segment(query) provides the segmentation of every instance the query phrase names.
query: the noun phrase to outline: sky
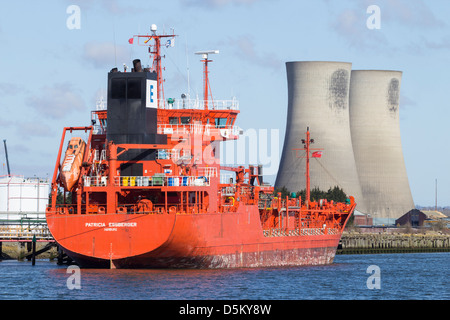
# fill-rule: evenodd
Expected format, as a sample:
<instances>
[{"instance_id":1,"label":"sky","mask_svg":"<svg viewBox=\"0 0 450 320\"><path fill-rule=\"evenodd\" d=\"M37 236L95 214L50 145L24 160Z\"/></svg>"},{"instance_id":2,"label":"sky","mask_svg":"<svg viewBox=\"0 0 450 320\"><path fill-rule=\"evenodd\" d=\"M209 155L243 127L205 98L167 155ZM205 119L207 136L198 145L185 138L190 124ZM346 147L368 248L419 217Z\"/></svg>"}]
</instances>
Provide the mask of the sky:
<instances>
[{"instance_id":1,"label":"sky","mask_svg":"<svg viewBox=\"0 0 450 320\"><path fill-rule=\"evenodd\" d=\"M238 98L240 110L237 125L247 132L253 130L261 141L270 141L265 151L258 151L259 157L268 169L267 181L274 183L284 138L287 112L287 87L285 63L289 61L351 61L353 69L399 70L403 72L400 102L400 126L404 158L414 202L421 206L434 206L436 178L438 189L438 206L450 206L450 125L449 91L450 57L450 2L446 0L218 0L169 0L165 1L81 0L10 1L0 0L0 138L7 141L9 160L12 174L52 178L62 131L65 126L84 126L90 124L90 114L100 97L105 97L107 74L113 67L123 68L123 63L130 67L133 59L140 58L144 66L150 63L145 47L129 44L128 39L137 34L149 34L151 24L157 24L159 33L176 33L175 47L163 48L164 59L165 97L179 98L182 92L202 96L202 64L196 50L220 50L219 54L211 56L210 77L211 91L216 100ZM4 147L0 147L0 176L7 173ZM374 21L373 11L367 9L374 5L380 9Z\"/></svg>"}]
</instances>

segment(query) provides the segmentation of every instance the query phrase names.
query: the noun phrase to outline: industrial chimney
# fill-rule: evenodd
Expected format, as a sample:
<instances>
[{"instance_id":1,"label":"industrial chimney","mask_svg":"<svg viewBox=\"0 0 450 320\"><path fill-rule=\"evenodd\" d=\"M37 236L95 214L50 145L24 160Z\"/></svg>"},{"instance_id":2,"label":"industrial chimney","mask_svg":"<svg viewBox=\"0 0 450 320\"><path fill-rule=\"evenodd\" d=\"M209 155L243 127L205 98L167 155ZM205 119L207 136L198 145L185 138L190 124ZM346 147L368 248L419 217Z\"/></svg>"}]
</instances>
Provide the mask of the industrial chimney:
<instances>
[{"instance_id":1,"label":"industrial chimney","mask_svg":"<svg viewBox=\"0 0 450 320\"><path fill-rule=\"evenodd\" d=\"M297 153L294 149L303 147L301 140L308 126L312 137L315 141L311 148L323 148L322 156L318 158L312 158L310 163L311 189L317 187L324 191L337 186L343 189L347 195L354 196L359 208L364 202L357 174L351 139L349 119L349 89L351 69L351 63L339 62L286 62L288 89L288 110L286 132L281 161L275 185L279 188L285 186L291 193L305 189L306 180L305 175L305 159L301 158L302 154Z\"/></svg>"},{"instance_id":2,"label":"industrial chimney","mask_svg":"<svg viewBox=\"0 0 450 320\"><path fill-rule=\"evenodd\" d=\"M374 224L391 224L398 218L415 207L410 189L402 151L399 120L399 101L402 72L398 71L366 70L354 70L351 74L349 108L350 106L350 122L352 141L358 175L365 202L360 209L364 212L370 213L374 220Z\"/></svg>"}]
</instances>

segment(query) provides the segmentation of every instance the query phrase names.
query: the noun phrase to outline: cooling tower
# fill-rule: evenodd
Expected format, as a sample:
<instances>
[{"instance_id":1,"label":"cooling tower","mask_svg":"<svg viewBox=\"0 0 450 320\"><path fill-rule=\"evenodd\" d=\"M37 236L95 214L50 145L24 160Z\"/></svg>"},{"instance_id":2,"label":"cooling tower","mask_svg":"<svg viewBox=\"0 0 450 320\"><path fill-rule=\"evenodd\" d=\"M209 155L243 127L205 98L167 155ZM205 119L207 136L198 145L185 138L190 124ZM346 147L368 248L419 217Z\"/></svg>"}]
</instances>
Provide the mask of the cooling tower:
<instances>
[{"instance_id":1,"label":"cooling tower","mask_svg":"<svg viewBox=\"0 0 450 320\"><path fill-rule=\"evenodd\" d=\"M349 89L351 70L351 63L337 62L286 62L288 89L288 109L285 139L278 173L275 185L279 188L285 186L289 191L294 192L305 189L306 180L305 175L305 159L300 157L305 155L305 151L294 152L294 148L304 148L300 140L305 138L305 133L308 126L315 143L310 146L314 148L323 148L322 158L310 158L311 189L316 187L325 191L336 186L341 187L347 195L353 195L359 207L364 202L362 196L356 169L351 139L349 119Z\"/></svg>"},{"instance_id":2,"label":"cooling tower","mask_svg":"<svg viewBox=\"0 0 450 320\"><path fill-rule=\"evenodd\" d=\"M398 71L364 70L355 70L351 74L350 97L349 101L350 111L350 122L353 147L361 189L364 195L365 204L363 211L371 214L375 221L390 223L415 207L410 189L402 151L399 120L399 101L402 72Z\"/></svg>"}]
</instances>

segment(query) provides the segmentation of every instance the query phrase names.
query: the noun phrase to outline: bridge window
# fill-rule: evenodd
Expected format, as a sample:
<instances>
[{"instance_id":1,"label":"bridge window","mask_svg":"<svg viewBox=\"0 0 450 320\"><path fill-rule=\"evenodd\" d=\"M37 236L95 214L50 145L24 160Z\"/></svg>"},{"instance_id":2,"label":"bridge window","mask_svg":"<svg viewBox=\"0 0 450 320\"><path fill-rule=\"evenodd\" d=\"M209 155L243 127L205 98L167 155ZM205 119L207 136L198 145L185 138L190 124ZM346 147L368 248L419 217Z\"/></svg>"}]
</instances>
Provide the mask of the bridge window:
<instances>
[{"instance_id":1,"label":"bridge window","mask_svg":"<svg viewBox=\"0 0 450 320\"><path fill-rule=\"evenodd\" d=\"M191 117L181 117L180 120L181 120L181 124L190 124L191 120Z\"/></svg>"},{"instance_id":2,"label":"bridge window","mask_svg":"<svg viewBox=\"0 0 450 320\"><path fill-rule=\"evenodd\" d=\"M124 78L119 78L117 79L112 79L111 82L111 98L114 99L125 99L126 97L126 82Z\"/></svg>"},{"instance_id":3,"label":"bridge window","mask_svg":"<svg viewBox=\"0 0 450 320\"><path fill-rule=\"evenodd\" d=\"M141 99L141 79L138 78L138 79L129 78L128 81L127 94L127 98L130 99Z\"/></svg>"},{"instance_id":4,"label":"bridge window","mask_svg":"<svg viewBox=\"0 0 450 320\"><path fill-rule=\"evenodd\" d=\"M226 127L227 119L228 118L215 118L215 124L216 128L222 128Z\"/></svg>"}]
</instances>

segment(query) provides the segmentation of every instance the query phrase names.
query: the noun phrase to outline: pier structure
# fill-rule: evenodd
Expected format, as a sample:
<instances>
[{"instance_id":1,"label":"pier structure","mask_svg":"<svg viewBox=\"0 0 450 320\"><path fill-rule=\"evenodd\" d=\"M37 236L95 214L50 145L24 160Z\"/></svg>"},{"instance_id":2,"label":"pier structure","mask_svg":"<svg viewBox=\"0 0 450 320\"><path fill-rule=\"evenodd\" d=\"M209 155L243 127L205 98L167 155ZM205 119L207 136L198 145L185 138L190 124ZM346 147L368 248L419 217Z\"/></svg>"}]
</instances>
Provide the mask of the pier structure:
<instances>
[{"instance_id":1,"label":"pier structure","mask_svg":"<svg viewBox=\"0 0 450 320\"><path fill-rule=\"evenodd\" d=\"M45 252L56 246L56 244L50 232L49 232L45 218L21 218L16 220L6 219L0 213L0 260L10 258L15 258L20 260L25 258L32 261L34 265L35 257Z\"/></svg>"},{"instance_id":2,"label":"pier structure","mask_svg":"<svg viewBox=\"0 0 450 320\"><path fill-rule=\"evenodd\" d=\"M401 253L424 252L450 252L450 235L438 232L434 233L370 233L344 232L342 236L338 247L337 254L362 254L385 253Z\"/></svg>"}]
</instances>

